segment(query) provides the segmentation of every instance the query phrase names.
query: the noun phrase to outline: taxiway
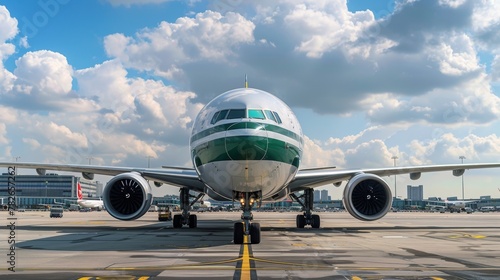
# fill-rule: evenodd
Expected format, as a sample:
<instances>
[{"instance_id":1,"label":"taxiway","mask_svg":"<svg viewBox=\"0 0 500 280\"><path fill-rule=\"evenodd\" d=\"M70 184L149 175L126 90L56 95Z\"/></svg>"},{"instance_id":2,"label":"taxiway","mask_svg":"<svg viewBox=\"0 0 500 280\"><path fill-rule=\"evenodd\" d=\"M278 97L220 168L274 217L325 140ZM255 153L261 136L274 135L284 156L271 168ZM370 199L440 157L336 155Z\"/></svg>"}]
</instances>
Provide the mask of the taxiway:
<instances>
[{"instance_id":1,"label":"taxiway","mask_svg":"<svg viewBox=\"0 0 500 280\"><path fill-rule=\"evenodd\" d=\"M383 219L373 222L358 221L345 212L321 213L321 229L295 229L295 213L290 212L280 213L254 212L255 221L262 224L262 243L255 245L250 244L236 245L232 243L233 225L239 218L239 212L198 213L198 229L174 229L171 222L158 222L156 213L149 213L140 219L128 222L115 220L104 211L87 213L65 212L63 218L49 218L49 212L32 212L16 213L15 242L15 272L9 271L8 256L4 253L0 273L0 278L19 279L250 279L498 279L500 272L500 213L482 213L464 214L408 212L388 213ZM9 252L8 240L5 236L0 246L3 252ZM8 225L7 212L0 212L1 219Z\"/></svg>"}]
</instances>

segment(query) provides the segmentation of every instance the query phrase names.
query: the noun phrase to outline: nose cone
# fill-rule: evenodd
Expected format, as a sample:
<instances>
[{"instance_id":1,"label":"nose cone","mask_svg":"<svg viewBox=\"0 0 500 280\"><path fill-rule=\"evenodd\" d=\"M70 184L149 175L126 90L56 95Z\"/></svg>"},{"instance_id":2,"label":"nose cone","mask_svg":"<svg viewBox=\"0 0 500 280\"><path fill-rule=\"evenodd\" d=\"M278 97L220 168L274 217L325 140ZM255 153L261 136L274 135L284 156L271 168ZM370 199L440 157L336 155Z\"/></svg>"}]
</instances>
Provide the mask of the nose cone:
<instances>
[{"instance_id":1,"label":"nose cone","mask_svg":"<svg viewBox=\"0 0 500 280\"><path fill-rule=\"evenodd\" d=\"M232 125L226 130L225 145L225 149L228 157L232 160L263 160L267 153L269 144L267 132L264 125L258 125L252 129L248 129L251 123L237 123ZM240 134L241 129L245 129L245 135ZM246 127L238 127L242 125Z\"/></svg>"}]
</instances>

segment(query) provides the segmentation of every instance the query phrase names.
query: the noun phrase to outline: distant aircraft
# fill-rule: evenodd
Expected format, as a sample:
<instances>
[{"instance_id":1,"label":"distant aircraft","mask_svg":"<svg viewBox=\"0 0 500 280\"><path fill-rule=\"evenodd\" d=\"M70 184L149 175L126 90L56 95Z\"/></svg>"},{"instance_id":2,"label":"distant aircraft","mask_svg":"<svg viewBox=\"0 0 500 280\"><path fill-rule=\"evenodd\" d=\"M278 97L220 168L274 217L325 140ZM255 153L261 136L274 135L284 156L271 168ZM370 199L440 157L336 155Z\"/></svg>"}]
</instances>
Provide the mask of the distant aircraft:
<instances>
[{"instance_id":1,"label":"distant aircraft","mask_svg":"<svg viewBox=\"0 0 500 280\"><path fill-rule=\"evenodd\" d=\"M343 181L347 181L343 194L343 203L346 209L353 217L365 221L373 221L382 218L392 207L392 196L389 185L381 177L390 175L409 174L412 180L419 179L422 172L453 171L453 175L460 176L468 169L500 167L500 163L480 164L459 164L339 170L332 167L300 169L304 145L304 138L300 124L291 109L282 101L268 92L245 87L223 93L208 103L199 113L193 124L190 140L190 156L193 168L178 167L152 168L121 167L86 165L3 162L0 166L13 166L36 169L38 174L44 174L46 170L82 172L84 178L91 179L97 174L114 176L104 187L102 197L108 213L115 218L122 220L132 220L141 217L149 210L153 197L149 181L158 187L165 183L180 188L180 206L182 213L174 216L173 227L178 228L186 225L192 228L197 227L197 216L190 213L191 206L205 194L217 201L239 201L242 209L241 221L234 224L234 244L243 244L244 236L248 236L252 245L260 243L261 236L260 223L253 223L252 209L261 205L262 201L277 201L289 196L302 206L303 213L296 216L296 227L301 228L307 225L320 228L320 216L313 213L313 188L330 184L340 186ZM198 192L197 196L190 195L190 191Z\"/></svg>"},{"instance_id":2,"label":"distant aircraft","mask_svg":"<svg viewBox=\"0 0 500 280\"><path fill-rule=\"evenodd\" d=\"M438 204L443 207L444 207L450 211L450 213L456 212L459 213L463 211L466 211L466 205L471 203L478 202L476 201L463 201L457 200L459 201L452 201L446 200L444 201L428 201L431 202L433 204Z\"/></svg>"},{"instance_id":3,"label":"distant aircraft","mask_svg":"<svg viewBox=\"0 0 500 280\"><path fill-rule=\"evenodd\" d=\"M104 204L102 200L95 200L83 199L83 195L80 182L78 182L77 185L77 204L84 208L89 208L98 210L102 210L104 208Z\"/></svg>"},{"instance_id":4,"label":"distant aircraft","mask_svg":"<svg viewBox=\"0 0 500 280\"><path fill-rule=\"evenodd\" d=\"M465 211L466 204L468 203L472 203L474 201L445 201L446 205L450 211L450 213L456 212L459 213L462 211Z\"/></svg>"}]
</instances>

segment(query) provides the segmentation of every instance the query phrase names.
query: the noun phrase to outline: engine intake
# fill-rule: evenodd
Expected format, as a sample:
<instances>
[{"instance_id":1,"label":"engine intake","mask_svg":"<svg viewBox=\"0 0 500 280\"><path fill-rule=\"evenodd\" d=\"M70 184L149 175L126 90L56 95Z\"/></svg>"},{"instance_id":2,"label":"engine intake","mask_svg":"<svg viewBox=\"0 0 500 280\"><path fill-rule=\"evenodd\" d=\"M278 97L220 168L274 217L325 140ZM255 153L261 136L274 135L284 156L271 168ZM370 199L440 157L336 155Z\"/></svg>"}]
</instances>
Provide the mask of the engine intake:
<instances>
[{"instance_id":1,"label":"engine intake","mask_svg":"<svg viewBox=\"0 0 500 280\"><path fill-rule=\"evenodd\" d=\"M124 220L131 220L136 219L144 215L149 209L152 203L152 193L149 183L138 173L131 172L117 175L110 180L103 189L103 201L106 209L110 215L117 219Z\"/></svg>"},{"instance_id":2,"label":"engine intake","mask_svg":"<svg viewBox=\"0 0 500 280\"><path fill-rule=\"evenodd\" d=\"M392 195L388 185L381 177L371 174L366 174L362 173L355 176L350 180L344 190L343 198L343 202L346 209L352 216L360 220L367 221L373 221L381 218L387 214L392 205Z\"/></svg>"}]
</instances>

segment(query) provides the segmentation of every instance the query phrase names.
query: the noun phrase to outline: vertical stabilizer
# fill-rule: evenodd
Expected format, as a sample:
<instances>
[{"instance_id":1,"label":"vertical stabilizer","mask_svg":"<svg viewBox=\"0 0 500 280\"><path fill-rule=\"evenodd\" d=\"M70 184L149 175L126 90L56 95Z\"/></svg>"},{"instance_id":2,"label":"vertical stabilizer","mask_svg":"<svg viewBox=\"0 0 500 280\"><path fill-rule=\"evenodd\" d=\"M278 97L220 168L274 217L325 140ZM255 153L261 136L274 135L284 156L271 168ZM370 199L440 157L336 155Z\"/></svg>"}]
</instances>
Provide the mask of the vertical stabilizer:
<instances>
[{"instance_id":1,"label":"vertical stabilizer","mask_svg":"<svg viewBox=\"0 0 500 280\"><path fill-rule=\"evenodd\" d=\"M78 182L77 185L77 196L78 200L82 200L83 198L83 196L80 182Z\"/></svg>"}]
</instances>

